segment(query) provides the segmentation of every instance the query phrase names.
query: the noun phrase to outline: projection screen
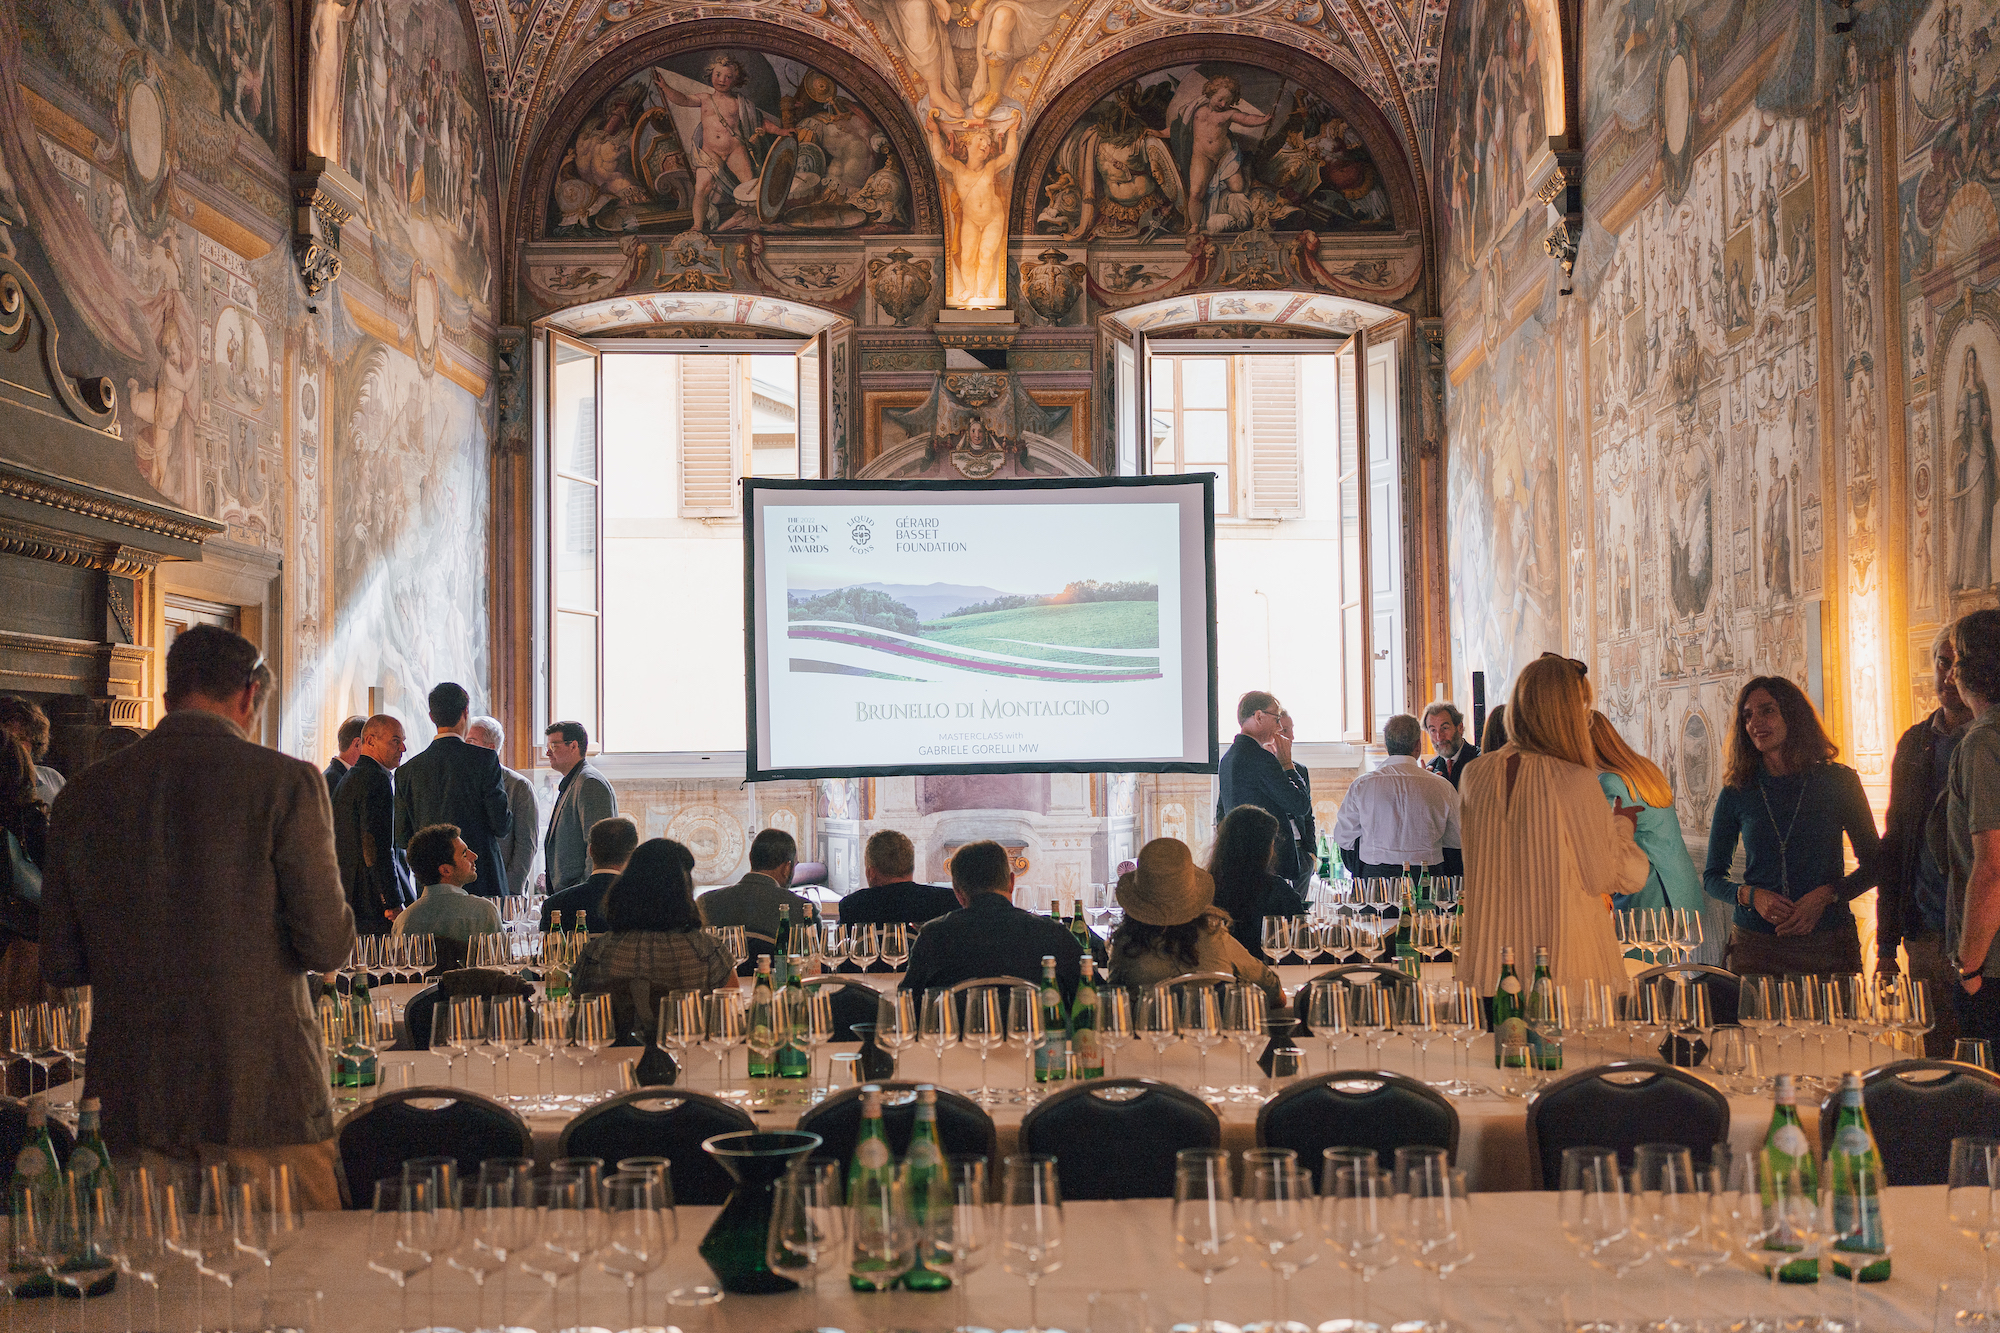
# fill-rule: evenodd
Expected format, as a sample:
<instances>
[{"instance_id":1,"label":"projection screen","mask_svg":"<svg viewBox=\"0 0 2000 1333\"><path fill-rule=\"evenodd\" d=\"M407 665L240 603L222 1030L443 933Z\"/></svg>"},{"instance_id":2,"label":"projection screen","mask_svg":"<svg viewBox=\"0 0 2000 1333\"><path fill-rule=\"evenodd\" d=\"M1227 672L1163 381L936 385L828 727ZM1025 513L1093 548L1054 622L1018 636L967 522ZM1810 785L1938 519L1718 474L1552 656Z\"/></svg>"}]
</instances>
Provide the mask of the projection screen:
<instances>
[{"instance_id":1,"label":"projection screen","mask_svg":"<svg viewBox=\"0 0 2000 1333\"><path fill-rule=\"evenodd\" d=\"M1217 767L1212 475L971 482L745 480L747 779L1011 772L1213 772Z\"/></svg>"}]
</instances>

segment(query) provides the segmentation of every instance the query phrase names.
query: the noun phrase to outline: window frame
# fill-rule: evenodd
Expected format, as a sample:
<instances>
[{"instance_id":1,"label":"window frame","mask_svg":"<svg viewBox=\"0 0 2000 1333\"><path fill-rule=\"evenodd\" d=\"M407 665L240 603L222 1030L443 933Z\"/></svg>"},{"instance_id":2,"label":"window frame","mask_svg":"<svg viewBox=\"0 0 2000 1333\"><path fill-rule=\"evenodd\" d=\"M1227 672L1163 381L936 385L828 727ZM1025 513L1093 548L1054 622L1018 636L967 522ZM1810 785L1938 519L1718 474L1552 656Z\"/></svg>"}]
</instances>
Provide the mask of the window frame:
<instances>
[{"instance_id":1,"label":"window frame","mask_svg":"<svg viewBox=\"0 0 2000 1333\"><path fill-rule=\"evenodd\" d=\"M1188 475L1219 466L1227 470L1228 509L1217 509L1217 521L1238 519L1241 508L1242 472L1239 443L1238 407L1239 403L1238 368L1234 353L1225 351L1164 351L1148 349L1148 438L1145 443L1148 475ZM1184 457L1186 436L1184 418L1188 412L1212 413L1218 411L1223 414L1226 459L1222 464L1206 463L1188 464ZM1224 405L1221 409L1183 407L1183 364L1191 360L1218 360L1223 366ZM1162 410L1151 392L1153 369L1163 360L1173 365L1173 403L1167 410L1171 415L1173 462L1163 466L1158 457L1158 446L1150 428ZM1217 487L1219 501L1224 498Z\"/></svg>"}]
</instances>

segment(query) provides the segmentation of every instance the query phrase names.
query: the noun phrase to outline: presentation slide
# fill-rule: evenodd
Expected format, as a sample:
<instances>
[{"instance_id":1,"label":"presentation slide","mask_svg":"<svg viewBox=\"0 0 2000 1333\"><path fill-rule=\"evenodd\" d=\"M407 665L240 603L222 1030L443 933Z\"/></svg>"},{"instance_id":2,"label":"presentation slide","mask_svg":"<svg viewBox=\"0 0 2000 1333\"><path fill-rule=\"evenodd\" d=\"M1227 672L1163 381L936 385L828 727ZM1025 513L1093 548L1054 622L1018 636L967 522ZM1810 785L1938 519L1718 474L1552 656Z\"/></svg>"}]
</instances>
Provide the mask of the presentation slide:
<instances>
[{"instance_id":1,"label":"presentation slide","mask_svg":"<svg viewBox=\"0 0 2000 1333\"><path fill-rule=\"evenodd\" d=\"M1212 481L1204 476L991 482L746 481L746 645L748 672L748 780L980 772L1215 771L1216 747Z\"/></svg>"}]
</instances>

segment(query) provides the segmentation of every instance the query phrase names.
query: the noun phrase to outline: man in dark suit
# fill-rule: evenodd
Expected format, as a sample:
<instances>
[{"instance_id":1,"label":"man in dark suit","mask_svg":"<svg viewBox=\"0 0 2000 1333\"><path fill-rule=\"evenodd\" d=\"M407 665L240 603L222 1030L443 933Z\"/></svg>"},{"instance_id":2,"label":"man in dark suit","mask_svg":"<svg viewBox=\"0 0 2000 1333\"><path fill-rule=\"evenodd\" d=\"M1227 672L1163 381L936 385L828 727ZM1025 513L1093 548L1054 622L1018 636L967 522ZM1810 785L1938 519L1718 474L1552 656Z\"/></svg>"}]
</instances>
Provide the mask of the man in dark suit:
<instances>
[{"instance_id":1,"label":"man in dark suit","mask_svg":"<svg viewBox=\"0 0 2000 1333\"><path fill-rule=\"evenodd\" d=\"M960 905L951 888L912 882L915 864L914 848L909 838L898 831L885 829L872 834L864 848L864 875L868 887L846 895L839 903L839 924L922 924L957 909Z\"/></svg>"},{"instance_id":2,"label":"man in dark suit","mask_svg":"<svg viewBox=\"0 0 2000 1333\"><path fill-rule=\"evenodd\" d=\"M394 837L394 773L407 749L404 727L393 715L381 714L366 720L359 751L333 798L333 815L336 855L345 892L360 934L388 934L397 914L416 900L418 892L403 852Z\"/></svg>"},{"instance_id":3,"label":"man in dark suit","mask_svg":"<svg viewBox=\"0 0 2000 1333\"><path fill-rule=\"evenodd\" d=\"M1240 698L1237 710L1240 731L1220 760L1217 822L1238 806L1254 804L1281 821L1273 872L1298 887L1305 885L1313 869L1310 854L1302 857L1299 847L1314 848L1317 836L1306 773L1293 762L1291 738L1281 729L1282 708L1271 693L1253 690ZM1285 836L1288 825L1297 832L1291 837Z\"/></svg>"},{"instance_id":4,"label":"man in dark suit","mask_svg":"<svg viewBox=\"0 0 2000 1333\"><path fill-rule=\"evenodd\" d=\"M366 719L358 715L344 719L337 731L338 754L324 767L323 774L327 782L330 796L337 793L340 784L362 750L362 736Z\"/></svg>"},{"instance_id":5,"label":"man in dark suit","mask_svg":"<svg viewBox=\"0 0 2000 1333\"><path fill-rule=\"evenodd\" d=\"M766 828L753 838L748 855L749 871L736 883L706 892L695 901L705 924L712 927L742 926L751 934L763 938L750 940L752 954L771 952L769 942L776 938L780 906L789 906L793 927L805 922L810 901L790 888L798 857L796 839L782 829Z\"/></svg>"},{"instance_id":6,"label":"man in dark suit","mask_svg":"<svg viewBox=\"0 0 2000 1333\"><path fill-rule=\"evenodd\" d=\"M395 783L396 843L405 847L418 830L434 825L453 824L477 858L477 876L465 889L475 896L498 898L506 894L505 866L499 843L511 827L511 815L497 752L467 742L470 698L464 687L451 681L436 686L428 696L428 713L439 734L424 751L404 762Z\"/></svg>"},{"instance_id":7,"label":"man in dark suit","mask_svg":"<svg viewBox=\"0 0 2000 1333\"><path fill-rule=\"evenodd\" d=\"M1011 976L1039 984L1044 956L1055 958L1058 982L1066 1003L1073 997L1079 979L1082 948L1066 928L1049 918L1013 905L1015 878L1009 855L998 842L980 841L958 848L951 861L952 890L962 908L926 925L912 946L900 988L918 993L985 976Z\"/></svg>"},{"instance_id":8,"label":"man in dark suit","mask_svg":"<svg viewBox=\"0 0 2000 1333\"><path fill-rule=\"evenodd\" d=\"M1439 701L1431 703L1425 710L1422 719L1424 729L1430 736L1435 753L1428 766L1431 771L1445 778L1456 789L1465 766L1480 755L1481 749L1465 735L1462 713L1450 702Z\"/></svg>"},{"instance_id":9,"label":"man in dark suit","mask_svg":"<svg viewBox=\"0 0 2000 1333\"><path fill-rule=\"evenodd\" d=\"M587 843L588 831L602 820L619 813L614 790L600 772L587 761L588 734L583 724L573 721L559 721L546 729L546 756L551 767L562 776L544 840L544 870L548 890L552 892L583 882L592 870Z\"/></svg>"},{"instance_id":10,"label":"man in dark suit","mask_svg":"<svg viewBox=\"0 0 2000 1333\"><path fill-rule=\"evenodd\" d=\"M540 927L543 932L550 930L554 914L563 913L565 929L578 929L578 912L588 914L588 928L594 935L608 931L606 892L623 871L639 843L638 826L630 817L614 815L595 824L588 833L588 851L592 872L587 879L545 899L542 907Z\"/></svg>"}]
</instances>

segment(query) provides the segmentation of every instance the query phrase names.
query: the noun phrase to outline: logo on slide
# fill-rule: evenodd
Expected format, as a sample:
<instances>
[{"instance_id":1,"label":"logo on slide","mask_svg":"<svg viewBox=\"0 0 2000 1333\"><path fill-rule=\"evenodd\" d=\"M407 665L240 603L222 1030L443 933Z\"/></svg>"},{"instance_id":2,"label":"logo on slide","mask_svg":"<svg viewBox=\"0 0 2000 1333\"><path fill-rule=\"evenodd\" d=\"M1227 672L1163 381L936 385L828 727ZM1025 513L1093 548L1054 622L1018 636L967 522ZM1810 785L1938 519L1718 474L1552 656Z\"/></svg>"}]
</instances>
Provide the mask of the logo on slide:
<instances>
[{"instance_id":1,"label":"logo on slide","mask_svg":"<svg viewBox=\"0 0 2000 1333\"><path fill-rule=\"evenodd\" d=\"M849 520L850 550L856 554L866 554L872 552L873 529L871 520L864 516L855 516Z\"/></svg>"}]
</instances>

